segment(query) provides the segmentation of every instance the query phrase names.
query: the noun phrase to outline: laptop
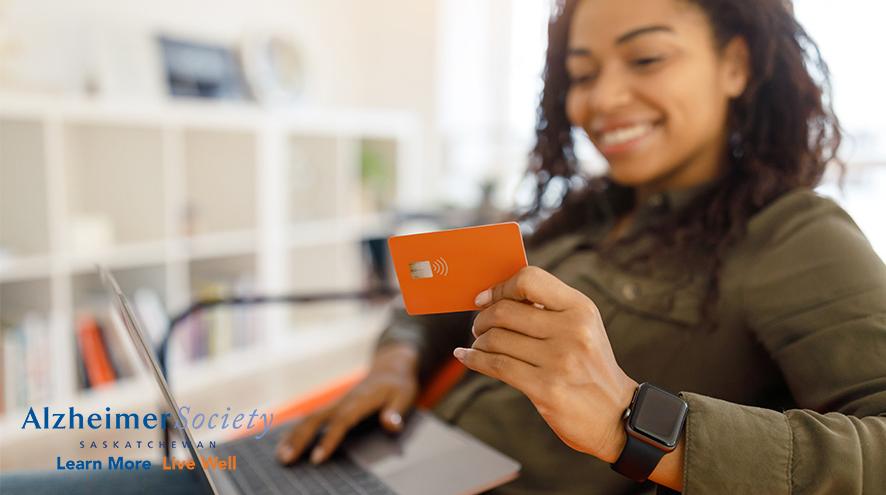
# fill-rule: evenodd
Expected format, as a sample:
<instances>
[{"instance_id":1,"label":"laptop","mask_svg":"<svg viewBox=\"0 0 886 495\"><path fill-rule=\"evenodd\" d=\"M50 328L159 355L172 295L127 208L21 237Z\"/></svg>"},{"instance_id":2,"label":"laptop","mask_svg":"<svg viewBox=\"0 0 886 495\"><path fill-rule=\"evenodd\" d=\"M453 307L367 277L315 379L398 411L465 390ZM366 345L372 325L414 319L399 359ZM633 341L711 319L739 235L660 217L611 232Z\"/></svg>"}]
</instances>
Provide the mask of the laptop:
<instances>
[{"instance_id":1,"label":"laptop","mask_svg":"<svg viewBox=\"0 0 886 495\"><path fill-rule=\"evenodd\" d=\"M199 468L193 470L208 494L398 494L447 495L480 493L517 478L520 466L517 462L480 442L466 433L439 420L429 413L415 411L406 421L402 432L394 437L377 428L354 437L350 435L331 459L317 466L304 462L288 467L280 465L274 457L276 443L281 436L286 434L291 425L277 426L260 439L250 437L219 444L204 454L224 457L236 455L236 470L207 469L200 461L193 435L188 427L182 428L190 457ZM167 407L172 411L179 411L178 403L160 370L154 350L148 344L142 327L112 274L106 268L98 266L102 281L111 294L114 305L136 349L147 365L160 390Z\"/></svg>"}]
</instances>

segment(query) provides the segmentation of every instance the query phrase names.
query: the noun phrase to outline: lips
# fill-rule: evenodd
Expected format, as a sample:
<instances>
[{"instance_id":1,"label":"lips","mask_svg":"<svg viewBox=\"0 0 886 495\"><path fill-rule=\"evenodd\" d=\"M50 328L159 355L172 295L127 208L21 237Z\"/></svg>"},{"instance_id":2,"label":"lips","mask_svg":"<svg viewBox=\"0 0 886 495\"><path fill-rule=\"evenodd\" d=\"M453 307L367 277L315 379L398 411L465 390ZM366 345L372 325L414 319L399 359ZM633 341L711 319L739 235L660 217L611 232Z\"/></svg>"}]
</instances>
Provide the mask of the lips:
<instances>
[{"instance_id":1,"label":"lips","mask_svg":"<svg viewBox=\"0 0 886 495\"><path fill-rule=\"evenodd\" d=\"M594 132L595 140L601 153L608 155L632 150L643 142L645 138L654 132L659 125L658 122L645 121L624 125L616 125L605 127L598 131Z\"/></svg>"},{"instance_id":2,"label":"lips","mask_svg":"<svg viewBox=\"0 0 886 495\"><path fill-rule=\"evenodd\" d=\"M639 138L649 133L653 129L654 125L650 123L642 123L628 127L624 127L611 131L599 134L601 145L608 146L612 146L622 144Z\"/></svg>"}]
</instances>

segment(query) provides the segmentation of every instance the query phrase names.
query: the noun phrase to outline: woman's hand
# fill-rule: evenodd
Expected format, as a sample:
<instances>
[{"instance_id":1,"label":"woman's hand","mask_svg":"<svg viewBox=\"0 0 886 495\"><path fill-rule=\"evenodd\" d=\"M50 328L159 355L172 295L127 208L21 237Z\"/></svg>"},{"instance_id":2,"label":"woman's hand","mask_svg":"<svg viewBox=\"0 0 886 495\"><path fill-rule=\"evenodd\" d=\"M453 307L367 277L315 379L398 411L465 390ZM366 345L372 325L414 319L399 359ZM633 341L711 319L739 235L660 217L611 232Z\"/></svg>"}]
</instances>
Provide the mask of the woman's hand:
<instances>
[{"instance_id":1,"label":"woman's hand","mask_svg":"<svg viewBox=\"0 0 886 495\"><path fill-rule=\"evenodd\" d=\"M379 349L374 357L372 366L367 376L344 396L333 404L309 415L299 422L280 443L277 448L277 458L281 463L290 464L297 460L321 428L326 427L325 432L310 455L311 462L316 464L325 461L337 448L349 430L371 414L380 411L380 424L390 432L399 432L403 425L403 417L416 401L418 386L417 350L405 344L389 344Z\"/></svg>"},{"instance_id":2,"label":"woman's hand","mask_svg":"<svg viewBox=\"0 0 886 495\"><path fill-rule=\"evenodd\" d=\"M475 319L473 333L477 337L471 349L456 348L454 355L469 368L502 381L523 392L557 435L572 448L611 463L617 459L627 438L620 418L630 402L637 383L625 374L616 362L597 308L591 300L579 291L568 286L549 273L537 267L526 267L507 281L479 294L476 301L477 306L484 308Z\"/></svg>"}]
</instances>

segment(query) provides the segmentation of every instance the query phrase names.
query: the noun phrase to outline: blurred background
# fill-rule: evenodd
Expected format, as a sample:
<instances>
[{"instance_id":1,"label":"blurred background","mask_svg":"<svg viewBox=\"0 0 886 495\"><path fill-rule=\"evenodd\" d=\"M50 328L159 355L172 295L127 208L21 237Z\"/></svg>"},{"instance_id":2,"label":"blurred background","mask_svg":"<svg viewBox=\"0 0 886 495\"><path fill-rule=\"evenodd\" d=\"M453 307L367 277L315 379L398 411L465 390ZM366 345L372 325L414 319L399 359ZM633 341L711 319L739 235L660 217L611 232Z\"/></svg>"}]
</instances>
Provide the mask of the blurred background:
<instances>
[{"instance_id":1,"label":"blurred background","mask_svg":"<svg viewBox=\"0 0 886 495\"><path fill-rule=\"evenodd\" d=\"M342 293L382 287L392 280L383 243L392 234L494 221L530 199L531 186L521 179L531 149L550 0L153 0L0 0L0 322L2 350L0 409L0 469L47 468L47 452L72 458L96 456L77 447L85 432L22 432L20 426L29 405L75 406L80 410L155 411L157 398L110 312L93 263L107 264L117 276L156 345L162 343L171 319L195 300L248 295ZM181 320L169 345L170 380L181 401L201 410L273 407L363 369L391 303L374 298L344 302L211 308ZM820 189L848 208L882 257L886 252L886 224L880 219L886 202L886 74L865 54L883 47L878 34L886 6L861 0L843 0L838 11L826 0L794 0L797 16L818 43L832 70L835 106L848 135L842 156L849 164L842 191L833 173ZM581 136L578 153L588 171L602 171L605 164ZM142 448L137 455L157 458L159 450Z\"/></svg>"}]
</instances>

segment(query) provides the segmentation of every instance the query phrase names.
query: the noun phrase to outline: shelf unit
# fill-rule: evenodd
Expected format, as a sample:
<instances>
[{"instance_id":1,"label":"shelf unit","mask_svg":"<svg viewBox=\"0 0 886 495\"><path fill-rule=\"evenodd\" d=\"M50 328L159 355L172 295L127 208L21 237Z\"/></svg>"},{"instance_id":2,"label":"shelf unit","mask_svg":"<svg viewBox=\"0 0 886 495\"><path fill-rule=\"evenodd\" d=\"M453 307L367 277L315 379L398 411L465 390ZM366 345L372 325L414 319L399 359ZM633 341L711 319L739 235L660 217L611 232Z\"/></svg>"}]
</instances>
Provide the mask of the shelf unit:
<instances>
[{"instance_id":1,"label":"shelf unit","mask_svg":"<svg viewBox=\"0 0 886 495\"><path fill-rule=\"evenodd\" d=\"M328 324L316 325L287 337L287 341L273 349L252 348L202 361L190 367L185 381L181 376L174 377L171 386L182 405L187 405L196 411L219 411L230 406L234 411L272 410L285 404L289 398L308 393L330 383L331 379L358 373L368 368L370 351L387 316L387 308L378 307L337 318ZM81 430L20 430L23 414L11 414L0 420L3 442L0 446L0 465L5 470L32 469L48 469L47 461L57 456L73 459L94 457L95 453L158 460L162 450L156 448L85 450L79 448L79 441L116 441L159 440L159 433L134 430L97 431L88 433ZM146 375L123 382L111 389L90 390L80 395L76 405L79 411L100 411L107 405L115 410L138 413L156 412L160 397L159 390ZM225 440L232 432L209 432L203 430L195 432L199 440Z\"/></svg>"},{"instance_id":2,"label":"shelf unit","mask_svg":"<svg viewBox=\"0 0 886 495\"><path fill-rule=\"evenodd\" d=\"M233 287L239 283L250 292L268 294L301 291L358 289L365 283L359 241L365 235L386 231L393 209L421 208L429 203L423 189L419 119L411 112L382 110L314 109L269 110L246 104L193 102L132 105L0 95L0 322L9 328L31 313L45 317L50 334L51 403L71 405L96 394L95 390L83 391L78 384L75 320L80 312L102 302L103 294L93 265L100 262L114 271L128 296L145 287L158 295L167 314L181 310L207 286ZM251 348L231 351L233 362L268 351L299 347L299 329L311 328L342 313L340 305L334 309L270 307L256 310L253 325L261 328L260 337ZM171 371L184 387L198 364L182 362ZM102 397L113 400L116 388L123 394L133 386L123 380L101 390ZM22 412L6 406L0 425Z\"/></svg>"}]
</instances>

